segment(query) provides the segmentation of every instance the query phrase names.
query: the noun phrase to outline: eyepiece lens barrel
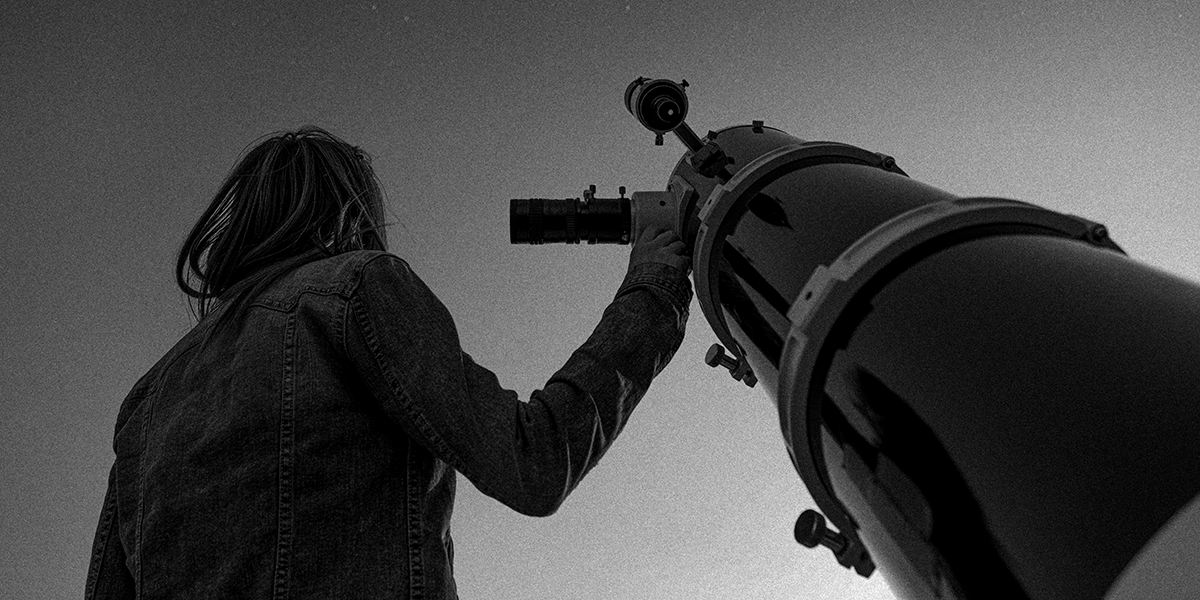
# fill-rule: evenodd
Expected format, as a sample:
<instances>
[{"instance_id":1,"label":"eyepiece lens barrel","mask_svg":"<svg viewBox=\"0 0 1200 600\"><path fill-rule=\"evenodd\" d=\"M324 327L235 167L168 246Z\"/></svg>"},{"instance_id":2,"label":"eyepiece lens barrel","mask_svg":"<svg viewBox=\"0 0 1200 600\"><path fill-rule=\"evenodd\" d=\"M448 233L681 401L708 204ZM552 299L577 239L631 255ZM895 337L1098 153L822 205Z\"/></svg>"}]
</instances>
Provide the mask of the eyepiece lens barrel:
<instances>
[{"instance_id":1,"label":"eyepiece lens barrel","mask_svg":"<svg viewBox=\"0 0 1200 600\"><path fill-rule=\"evenodd\" d=\"M679 109L678 103L675 100L668 97L660 97L653 100L654 111L660 120L665 122L670 120L678 113Z\"/></svg>"},{"instance_id":2,"label":"eyepiece lens barrel","mask_svg":"<svg viewBox=\"0 0 1200 600\"><path fill-rule=\"evenodd\" d=\"M584 241L590 244L599 243L626 244L630 242L631 208L629 198L608 199L595 198L586 203L579 199L552 199L530 198L526 199L512 199L510 203L510 241L514 244L566 243L575 245Z\"/></svg>"},{"instance_id":3,"label":"eyepiece lens barrel","mask_svg":"<svg viewBox=\"0 0 1200 600\"><path fill-rule=\"evenodd\" d=\"M686 93L681 85L664 79L650 80L639 79L634 81L627 89L625 99L627 108L645 127L657 133L665 133L673 131L683 123L687 116L688 106Z\"/></svg>"}]
</instances>

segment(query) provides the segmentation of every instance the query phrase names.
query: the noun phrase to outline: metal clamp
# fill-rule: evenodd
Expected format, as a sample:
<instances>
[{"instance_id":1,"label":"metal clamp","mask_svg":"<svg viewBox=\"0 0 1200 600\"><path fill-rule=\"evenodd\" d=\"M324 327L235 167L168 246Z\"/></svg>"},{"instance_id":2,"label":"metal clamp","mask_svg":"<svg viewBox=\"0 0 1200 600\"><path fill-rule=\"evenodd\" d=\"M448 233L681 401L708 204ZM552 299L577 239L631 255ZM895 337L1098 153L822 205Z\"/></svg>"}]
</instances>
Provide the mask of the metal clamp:
<instances>
[{"instance_id":1,"label":"metal clamp","mask_svg":"<svg viewBox=\"0 0 1200 600\"><path fill-rule=\"evenodd\" d=\"M799 142L778 147L748 162L728 181L714 187L698 211L699 223L694 244L693 263L696 267L693 274L697 300L712 329L724 346L736 351L738 347L724 320L716 289L718 256L725 236L720 227L738 203L749 200L748 191L783 174L814 164L828 162L840 162L869 165L879 167L882 160L879 155L857 147L833 142ZM709 133L710 138L716 137L716 133Z\"/></svg>"},{"instance_id":2,"label":"metal clamp","mask_svg":"<svg viewBox=\"0 0 1200 600\"><path fill-rule=\"evenodd\" d=\"M779 362L778 408L785 443L793 452L793 462L816 503L828 518L844 532L852 531L853 523L828 486L816 427L822 421L820 391L814 388L818 358L840 315L863 287L885 268L907 251L945 235L972 227L999 224L1032 226L1118 252L1123 253L1098 224L1019 201L995 198L961 198L919 206L881 224L851 245L831 264L817 267L787 314L792 327Z\"/></svg>"}]
</instances>

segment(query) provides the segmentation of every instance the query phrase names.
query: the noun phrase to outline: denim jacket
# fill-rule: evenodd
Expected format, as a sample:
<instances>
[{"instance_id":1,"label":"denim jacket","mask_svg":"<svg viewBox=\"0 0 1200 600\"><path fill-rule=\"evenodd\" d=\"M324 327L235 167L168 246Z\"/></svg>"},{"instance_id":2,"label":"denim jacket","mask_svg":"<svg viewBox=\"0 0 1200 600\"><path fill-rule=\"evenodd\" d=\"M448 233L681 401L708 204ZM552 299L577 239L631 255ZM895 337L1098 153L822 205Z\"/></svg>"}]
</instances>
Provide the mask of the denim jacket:
<instances>
[{"instance_id":1,"label":"denim jacket","mask_svg":"<svg viewBox=\"0 0 1200 600\"><path fill-rule=\"evenodd\" d=\"M114 438L115 459L94 542L85 598L456 598L450 523L457 470L484 493L523 514L551 515L609 447L646 390L681 344L692 290L684 272L661 264L642 264L631 270L591 336L527 403L463 351L450 313L401 258L383 252L359 251L307 263L281 278L255 299L243 322L200 344L213 319L204 319L138 381L120 407Z\"/></svg>"}]
</instances>

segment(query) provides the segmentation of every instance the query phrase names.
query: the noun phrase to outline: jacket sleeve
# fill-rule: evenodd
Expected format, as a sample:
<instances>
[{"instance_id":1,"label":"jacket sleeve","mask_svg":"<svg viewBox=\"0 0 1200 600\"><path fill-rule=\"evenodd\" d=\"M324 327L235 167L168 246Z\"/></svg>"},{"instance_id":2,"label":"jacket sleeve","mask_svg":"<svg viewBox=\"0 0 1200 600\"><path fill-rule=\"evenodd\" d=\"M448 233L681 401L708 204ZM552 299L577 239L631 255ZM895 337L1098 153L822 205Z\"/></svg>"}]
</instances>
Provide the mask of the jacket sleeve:
<instances>
[{"instance_id":1,"label":"jacket sleeve","mask_svg":"<svg viewBox=\"0 0 1200 600\"><path fill-rule=\"evenodd\" d=\"M692 289L685 273L662 264L642 264L630 272L591 336L527 403L514 392L503 388L494 373L474 362L461 348L458 333L446 308L400 258L384 254L368 262L350 300L347 328L347 352L385 413L425 447L469 479L481 491L521 513L538 516L552 514L609 447L654 378L665 367L682 341Z\"/></svg>"},{"instance_id":2,"label":"jacket sleeve","mask_svg":"<svg viewBox=\"0 0 1200 600\"><path fill-rule=\"evenodd\" d=\"M86 584L85 600L122 600L135 598L134 581L126 566L126 555L121 544L118 533L118 520L116 466L114 465L110 472L109 482L94 541Z\"/></svg>"}]
</instances>

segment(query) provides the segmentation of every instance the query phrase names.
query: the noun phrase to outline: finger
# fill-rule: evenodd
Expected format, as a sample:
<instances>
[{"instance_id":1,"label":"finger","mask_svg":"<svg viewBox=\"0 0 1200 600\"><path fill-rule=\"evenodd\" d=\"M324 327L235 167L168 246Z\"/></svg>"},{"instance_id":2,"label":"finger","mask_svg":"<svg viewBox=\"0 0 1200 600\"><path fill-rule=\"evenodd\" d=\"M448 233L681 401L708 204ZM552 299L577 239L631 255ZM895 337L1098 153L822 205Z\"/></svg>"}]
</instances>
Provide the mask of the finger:
<instances>
[{"instance_id":1,"label":"finger","mask_svg":"<svg viewBox=\"0 0 1200 600\"><path fill-rule=\"evenodd\" d=\"M688 252L686 246L681 240L676 240L662 247L664 250L672 254L679 255L684 255Z\"/></svg>"},{"instance_id":2,"label":"finger","mask_svg":"<svg viewBox=\"0 0 1200 600\"><path fill-rule=\"evenodd\" d=\"M659 227L652 227L644 228L638 238L638 242L649 242L657 239L663 232L670 231Z\"/></svg>"},{"instance_id":3,"label":"finger","mask_svg":"<svg viewBox=\"0 0 1200 600\"><path fill-rule=\"evenodd\" d=\"M654 241L664 246L668 245L673 240L678 239L678 237L671 229L662 229L655 235Z\"/></svg>"}]
</instances>

